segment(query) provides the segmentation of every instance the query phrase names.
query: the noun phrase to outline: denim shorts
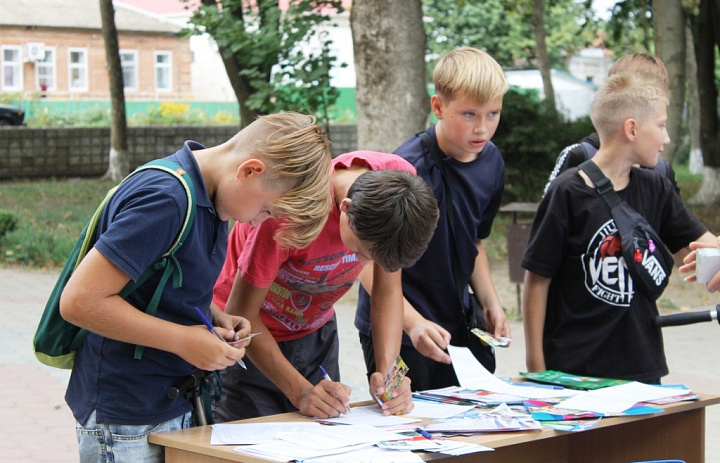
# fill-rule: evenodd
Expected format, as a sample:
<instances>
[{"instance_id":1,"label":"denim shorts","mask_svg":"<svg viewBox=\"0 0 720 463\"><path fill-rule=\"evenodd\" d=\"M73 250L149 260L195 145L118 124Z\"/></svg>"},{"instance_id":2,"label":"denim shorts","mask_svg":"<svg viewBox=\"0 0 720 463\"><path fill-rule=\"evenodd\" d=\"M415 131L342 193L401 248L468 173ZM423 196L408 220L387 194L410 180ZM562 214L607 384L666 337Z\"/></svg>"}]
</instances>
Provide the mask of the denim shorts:
<instances>
[{"instance_id":1,"label":"denim shorts","mask_svg":"<svg viewBox=\"0 0 720 463\"><path fill-rule=\"evenodd\" d=\"M93 411L84 426L76 422L76 429L80 462L114 463L134 462L141 463L164 463L164 446L148 443L148 437L150 433L175 430L188 428L193 425L192 411L171 420L159 424L141 425L128 425L100 424L96 423L96 411Z\"/></svg>"}]
</instances>

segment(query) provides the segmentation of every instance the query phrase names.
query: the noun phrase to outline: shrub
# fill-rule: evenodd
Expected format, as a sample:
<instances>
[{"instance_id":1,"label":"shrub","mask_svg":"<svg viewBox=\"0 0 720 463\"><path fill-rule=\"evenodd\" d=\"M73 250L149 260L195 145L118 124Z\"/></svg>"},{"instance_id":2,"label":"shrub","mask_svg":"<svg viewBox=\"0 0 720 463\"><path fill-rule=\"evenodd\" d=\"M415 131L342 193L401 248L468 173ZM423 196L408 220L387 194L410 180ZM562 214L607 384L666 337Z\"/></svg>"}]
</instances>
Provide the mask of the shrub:
<instances>
[{"instance_id":1,"label":"shrub","mask_svg":"<svg viewBox=\"0 0 720 463\"><path fill-rule=\"evenodd\" d=\"M17 216L11 212L0 208L0 238L13 231L16 229L18 220Z\"/></svg>"},{"instance_id":2,"label":"shrub","mask_svg":"<svg viewBox=\"0 0 720 463\"><path fill-rule=\"evenodd\" d=\"M496 134L492 141L498 146L504 158L506 167L506 186L504 202L521 201L535 202L540 200L544 188L559 152L568 145L595 131L589 118L583 118L573 122L566 122L555 111L549 111L545 103L540 101L533 92L526 92L512 87L504 97L501 120Z\"/></svg>"}]
</instances>

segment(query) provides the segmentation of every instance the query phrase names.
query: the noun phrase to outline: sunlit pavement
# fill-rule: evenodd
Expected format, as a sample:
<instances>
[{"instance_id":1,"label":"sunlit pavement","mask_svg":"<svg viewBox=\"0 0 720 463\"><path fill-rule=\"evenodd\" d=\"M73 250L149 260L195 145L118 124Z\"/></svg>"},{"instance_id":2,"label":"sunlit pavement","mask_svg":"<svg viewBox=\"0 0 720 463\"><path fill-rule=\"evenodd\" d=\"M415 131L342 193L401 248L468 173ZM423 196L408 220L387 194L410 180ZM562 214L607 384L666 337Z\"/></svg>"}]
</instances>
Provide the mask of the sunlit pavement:
<instances>
[{"instance_id":1,"label":"sunlit pavement","mask_svg":"<svg viewBox=\"0 0 720 463\"><path fill-rule=\"evenodd\" d=\"M0 409L0 420L3 424L0 436L0 462L46 462L65 463L78 461L73 417L63 399L69 372L45 367L36 360L32 351L32 338L41 312L56 280L56 274L0 268L0 293L2 297L0 312L2 331L0 338L0 365L3 380L0 387L5 406ZM713 322L680 327L665 328L665 343L671 374L662 380L665 384L682 383L697 391L720 395L720 363L717 358L720 347L720 324ZM364 364L356 330L353 325L354 309L354 289L337 307L341 349L340 356L342 381L353 387L352 401L369 400ZM513 342L510 348L497 350L498 376L515 376L520 371L524 371L524 341L521 322L512 322ZM720 462L720 404L707 408L706 443L706 459L708 463ZM712 306L692 308L696 310L708 309ZM720 293L716 300L720 304Z\"/></svg>"}]
</instances>

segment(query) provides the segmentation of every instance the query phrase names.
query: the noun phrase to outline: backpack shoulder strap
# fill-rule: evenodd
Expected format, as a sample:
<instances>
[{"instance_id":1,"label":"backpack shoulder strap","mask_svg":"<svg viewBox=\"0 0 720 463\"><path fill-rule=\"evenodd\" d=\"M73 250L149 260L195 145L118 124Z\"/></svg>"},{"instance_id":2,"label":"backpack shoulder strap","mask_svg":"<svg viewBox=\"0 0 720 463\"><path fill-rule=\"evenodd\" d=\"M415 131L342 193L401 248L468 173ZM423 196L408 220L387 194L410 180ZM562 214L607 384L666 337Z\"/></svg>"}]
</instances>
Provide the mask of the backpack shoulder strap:
<instances>
[{"instance_id":1,"label":"backpack shoulder strap","mask_svg":"<svg viewBox=\"0 0 720 463\"><path fill-rule=\"evenodd\" d=\"M612 210L617 205L623 201L614 190L614 187L610 179L607 178L595 163L591 160L587 160L577 167L586 174L594 184L596 190Z\"/></svg>"},{"instance_id":2,"label":"backpack shoulder strap","mask_svg":"<svg viewBox=\"0 0 720 463\"><path fill-rule=\"evenodd\" d=\"M195 193L194 184L189 174L176 162L165 159L156 159L145 164L139 167L135 172L151 169L157 169L162 170L172 175L177 178L184 188L187 197L188 205L185 218L180 231L171 247L164 255L172 255L182 246L190 231L194 218L196 210L195 205Z\"/></svg>"},{"instance_id":3,"label":"backpack shoulder strap","mask_svg":"<svg viewBox=\"0 0 720 463\"><path fill-rule=\"evenodd\" d=\"M179 288L182 284L182 270L179 263L175 257L175 253L182 245L189 234L193 224L196 210L195 189L190 175L176 162L165 159L156 159L139 167L127 177L123 181L135 174L150 169L162 170L173 176L183 185L187 198L187 211L181 229L172 245L160 260L145 270L136 281L130 281L119 294L124 299L145 282L148 278L159 270L163 270L163 273L150 301L144 311L151 316L156 313L163 290L171 276L173 277L173 288ZM145 346L136 346L134 358L140 359Z\"/></svg>"},{"instance_id":4,"label":"backpack shoulder strap","mask_svg":"<svg viewBox=\"0 0 720 463\"><path fill-rule=\"evenodd\" d=\"M455 222L456 222L452 195L438 149L438 145L427 132L428 131L424 130L416 133L422 140L422 142L431 155L435 164L440 171L443 183L445 195L446 215L449 225L450 237L454 241L457 234ZM456 290L461 308L463 307L467 308L464 301L464 289L468 283L461 281L460 277L461 273L460 260L457 247L453 246L454 250L453 254L452 263L453 278L455 282ZM473 312L474 308L471 302L469 316L474 317ZM463 309L463 314L468 321L468 316ZM482 313L478 316L482 317Z\"/></svg>"}]
</instances>

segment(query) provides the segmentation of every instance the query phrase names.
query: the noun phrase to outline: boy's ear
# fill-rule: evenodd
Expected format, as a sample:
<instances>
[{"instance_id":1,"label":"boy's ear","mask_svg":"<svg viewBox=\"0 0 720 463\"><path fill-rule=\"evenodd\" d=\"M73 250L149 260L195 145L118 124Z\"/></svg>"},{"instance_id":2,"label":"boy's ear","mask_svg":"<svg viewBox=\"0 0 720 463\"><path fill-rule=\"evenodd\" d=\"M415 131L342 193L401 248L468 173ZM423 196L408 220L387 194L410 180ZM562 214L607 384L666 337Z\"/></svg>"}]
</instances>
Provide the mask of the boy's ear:
<instances>
[{"instance_id":1,"label":"boy's ear","mask_svg":"<svg viewBox=\"0 0 720 463\"><path fill-rule=\"evenodd\" d=\"M441 98L440 98L437 94L432 96L430 101L431 103L431 108L434 114L438 119L442 119L443 111L443 103Z\"/></svg>"},{"instance_id":2,"label":"boy's ear","mask_svg":"<svg viewBox=\"0 0 720 463\"><path fill-rule=\"evenodd\" d=\"M350 204L352 200L349 198L344 198L340 203L339 207L340 211L341 212L345 212L346 214L349 209L350 205Z\"/></svg>"},{"instance_id":3,"label":"boy's ear","mask_svg":"<svg viewBox=\"0 0 720 463\"><path fill-rule=\"evenodd\" d=\"M630 141L634 140L637 134L638 124L636 120L632 118L624 120L623 127L623 133L626 138Z\"/></svg>"},{"instance_id":4,"label":"boy's ear","mask_svg":"<svg viewBox=\"0 0 720 463\"><path fill-rule=\"evenodd\" d=\"M262 161L255 158L251 158L241 163L237 170L236 175L238 179L250 177L254 175L258 175L264 173L267 168L266 164Z\"/></svg>"}]
</instances>

